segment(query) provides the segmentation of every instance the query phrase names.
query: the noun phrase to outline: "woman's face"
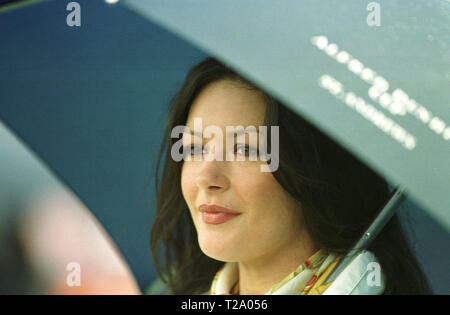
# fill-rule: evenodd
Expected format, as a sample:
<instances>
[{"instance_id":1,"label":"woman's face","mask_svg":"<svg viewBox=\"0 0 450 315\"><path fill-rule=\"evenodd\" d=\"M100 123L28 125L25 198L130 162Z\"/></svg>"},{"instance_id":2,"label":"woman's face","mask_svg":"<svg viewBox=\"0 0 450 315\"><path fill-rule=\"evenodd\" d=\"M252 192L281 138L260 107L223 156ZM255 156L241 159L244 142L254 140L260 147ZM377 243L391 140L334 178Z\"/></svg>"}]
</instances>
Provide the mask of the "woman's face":
<instances>
[{"instance_id":1,"label":"woman's face","mask_svg":"<svg viewBox=\"0 0 450 315\"><path fill-rule=\"evenodd\" d=\"M208 161L204 158L200 161L185 161L182 167L181 182L182 193L188 206L197 231L200 248L208 256L220 261L243 262L278 254L283 250L295 250L303 231L298 203L283 189L270 172L261 172L260 165L267 162L259 161L227 161L225 155L221 162L215 159ZM264 123L265 105L263 96L260 92L246 88L231 80L220 80L209 85L197 96L191 108L185 125L194 131L194 118L202 118L202 131L209 126L217 126L222 129L224 154L244 155L243 144L250 144L248 135L243 143L243 139L236 138L238 149L226 153L226 126L254 126L258 129ZM223 206L241 213L235 216L219 215L203 213L198 207L203 204ZM219 137L203 139L203 147L208 143L205 153L213 155ZM194 137L188 142L183 136L183 145L194 145ZM223 218L229 219L220 224Z\"/></svg>"}]
</instances>

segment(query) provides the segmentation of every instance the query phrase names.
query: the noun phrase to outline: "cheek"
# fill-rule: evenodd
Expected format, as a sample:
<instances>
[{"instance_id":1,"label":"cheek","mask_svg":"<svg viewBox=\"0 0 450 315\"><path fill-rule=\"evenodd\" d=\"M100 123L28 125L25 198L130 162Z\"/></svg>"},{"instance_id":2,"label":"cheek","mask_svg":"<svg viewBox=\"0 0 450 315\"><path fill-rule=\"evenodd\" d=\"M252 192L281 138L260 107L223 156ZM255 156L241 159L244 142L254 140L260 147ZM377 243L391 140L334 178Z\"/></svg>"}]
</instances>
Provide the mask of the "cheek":
<instances>
[{"instance_id":1,"label":"cheek","mask_svg":"<svg viewBox=\"0 0 450 315\"><path fill-rule=\"evenodd\" d=\"M185 164L184 164L181 171L181 186L182 194L184 198L188 205L190 205L193 201L195 196L196 190L196 186L194 182L194 179L191 168Z\"/></svg>"},{"instance_id":2,"label":"cheek","mask_svg":"<svg viewBox=\"0 0 450 315\"><path fill-rule=\"evenodd\" d=\"M299 206L295 200L288 194L276 180L271 173L263 173L259 172L247 177L240 184L240 194L242 198L251 210L252 221L261 223L262 225L267 224L271 225L276 224L284 225L285 229L290 230L296 226L299 219Z\"/></svg>"},{"instance_id":3,"label":"cheek","mask_svg":"<svg viewBox=\"0 0 450 315\"><path fill-rule=\"evenodd\" d=\"M275 179L272 174L260 172L255 172L249 173L244 176L242 176L240 180L236 182L239 187L240 194L244 200L246 200L249 205L258 204L263 204L270 200L274 200L274 197L278 196L281 190L281 187Z\"/></svg>"}]
</instances>

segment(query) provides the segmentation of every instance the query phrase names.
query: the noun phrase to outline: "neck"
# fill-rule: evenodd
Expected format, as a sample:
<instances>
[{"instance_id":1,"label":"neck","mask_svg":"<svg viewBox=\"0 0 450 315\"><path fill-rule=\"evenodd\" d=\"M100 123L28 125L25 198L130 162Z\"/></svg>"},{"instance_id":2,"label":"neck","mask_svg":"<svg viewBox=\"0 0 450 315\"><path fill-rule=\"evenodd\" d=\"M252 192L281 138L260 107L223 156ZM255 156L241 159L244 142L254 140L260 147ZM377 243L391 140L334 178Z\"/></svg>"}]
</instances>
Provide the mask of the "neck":
<instances>
[{"instance_id":1,"label":"neck","mask_svg":"<svg viewBox=\"0 0 450 315\"><path fill-rule=\"evenodd\" d=\"M278 248L276 252L272 252L252 260L238 263L239 273L239 295L261 295L266 293L273 286L281 281L298 267L302 263L311 256L318 250L312 243L308 236L304 236L295 242L291 242L282 247Z\"/></svg>"}]
</instances>

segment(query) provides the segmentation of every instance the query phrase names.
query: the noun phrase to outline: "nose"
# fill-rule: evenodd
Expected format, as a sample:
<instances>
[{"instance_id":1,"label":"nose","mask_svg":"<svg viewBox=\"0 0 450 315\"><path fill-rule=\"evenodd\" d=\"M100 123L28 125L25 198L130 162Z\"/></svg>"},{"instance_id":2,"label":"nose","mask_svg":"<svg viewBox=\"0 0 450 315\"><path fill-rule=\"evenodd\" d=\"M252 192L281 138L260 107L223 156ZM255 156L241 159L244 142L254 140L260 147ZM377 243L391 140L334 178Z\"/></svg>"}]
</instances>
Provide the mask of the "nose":
<instances>
[{"instance_id":1,"label":"nose","mask_svg":"<svg viewBox=\"0 0 450 315\"><path fill-rule=\"evenodd\" d=\"M198 162L199 164L198 172L195 180L198 187L203 190L208 192L221 191L226 191L229 187L230 183L229 179L226 175L226 161L217 161L214 156L214 152L210 151L208 155L213 154L208 158L211 160L206 160L206 154L204 154L202 161Z\"/></svg>"}]
</instances>

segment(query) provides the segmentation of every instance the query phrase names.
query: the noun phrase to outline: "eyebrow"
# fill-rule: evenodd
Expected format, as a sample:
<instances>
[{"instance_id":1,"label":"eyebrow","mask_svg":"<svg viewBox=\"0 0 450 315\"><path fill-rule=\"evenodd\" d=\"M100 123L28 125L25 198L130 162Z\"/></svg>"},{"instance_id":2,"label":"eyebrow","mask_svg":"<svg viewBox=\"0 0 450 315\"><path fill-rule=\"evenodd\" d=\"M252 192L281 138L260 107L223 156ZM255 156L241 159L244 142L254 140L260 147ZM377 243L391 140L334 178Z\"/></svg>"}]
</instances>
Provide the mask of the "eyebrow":
<instances>
[{"instance_id":1,"label":"eyebrow","mask_svg":"<svg viewBox=\"0 0 450 315\"><path fill-rule=\"evenodd\" d=\"M240 129L232 131L233 132L228 132L227 135L231 134L235 134L233 135L236 136L242 135L242 134L247 132L258 133L258 131L255 127L255 129L245 130L245 127L244 129ZM190 130L190 134L197 137L201 137L202 133L197 132L193 130ZM204 136L203 139L205 138Z\"/></svg>"}]
</instances>

